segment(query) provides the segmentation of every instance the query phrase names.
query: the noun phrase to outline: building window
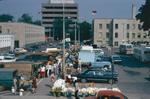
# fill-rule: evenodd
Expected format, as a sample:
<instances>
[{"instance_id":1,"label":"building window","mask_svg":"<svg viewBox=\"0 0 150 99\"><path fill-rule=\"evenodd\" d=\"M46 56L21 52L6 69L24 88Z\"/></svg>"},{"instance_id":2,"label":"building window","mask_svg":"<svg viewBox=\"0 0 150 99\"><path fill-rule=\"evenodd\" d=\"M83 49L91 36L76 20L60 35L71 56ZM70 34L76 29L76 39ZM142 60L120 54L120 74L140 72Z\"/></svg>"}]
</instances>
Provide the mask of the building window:
<instances>
[{"instance_id":1,"label":"building window","mask_svg":"<svg viewBox=\"0 0 150 99\"><path fill-rule=\"evenodd\" d=\"M135 33L132 33L132 38L135 38Z\"/></svg>"},{"instance_id":2,"label":"building window","mask_svg":"<svg viewBox=\"0 0 150 99\"><path fill-rule=\"evenodd\" d=\"M117 41L113 43L115 44L113 45L118 46L118 42Z\"/></svg>"},{"instance_id":3,"label":"building window","mask_svg":"<svg viewBox=\"0 0 150 99\"><path fill-rule=\"evenodd\" d=\"M99 32L98 37L101 38L102 36L102 32Z\"/></svg>"},{"instance_id":4,"label":"building window","mask_svg":"<svg viewBox=\"0 0 150 99\"><path fill-rule=\"evenodd\" d=\"M99 24L99 29L102 29L102 24Z\"/></svg>"},{"instance_id":5,"label":"building window","mask_svg":"<svg viewBox=\"0 0 150 99\"><path fill-rule=\"evenodd\" d=\"M141 24L138 24L138 29L141 30L142 29Z\"/></svg>"},{"instance_id":6,"label":"building window","mask_svg":"<svg viewBox=\"0 0 150 99\"><path fill-rule=\"evenodd\" d=\"M10 33L10 29L7 29L7 33L9 34Z\"/></svg>"},{"instance_id":7,"label":"building window","mask_svg":"<svg viewBox=\"0 0 150 99\"><path fill-rule=\"evenodd\" d=\"M116 31L115 36L115 38L118 38L118 33Z\"/></svg>"},{"instance_id":8,"label":"building window","mask_svg":"<svg viewBox=\"0 0 150 99\"><path fill-rule=\"evenodd\" d=\"M146 38L147 37L147 33L144 33L143 38Z\"/></svg>"},{"instance_id":9,"label":"building window","mask_svg":"<svg viewBox=\"0 0 150 99\"><path fill-rule=\"evenodd\" d=\"M132 24L133 30L136 28L136 25L134 24Z\"/></svg>"},{"instance_id":10,"label":"building window","mask_svg":"<svg viewBox=\"0 0 150 99\"><path fill-rule=\"evenodd\" d=\"M127 33L127 38L129 38L129 33Z\"/></svg>"},{"instance_id":11,"label":"building window","mask_svg":"<svg viewBox=\"0 0 150 99\"><path fill-rule=\"evenodd\" d=\"M115 29L118 29L118 24L115 24Z\"/></svg>"},{"instance_id":12,"label":"building window","mask_svg":"<svg viewBox=\"0 0 150 99\"><path fill-rule=\"evenodd\" d=\"M141 38L141 34L140 33L136 36L139 38Z\"/></svg>"},{"instance_id":13,"label":"building window","mask_svg":"<svg viewBox=\"0 0 150 99\"><path fill-rule=\"evenodd\" d=\"M106 24L106 28L109 29L110 29L110 24Z\"/></svg>"},{"instance_id":14,"label":"building window","mask_svg":"<svg viewBox=\"0 0 150 99\"><path fill-rule=\"evenodd\" d=\"M106 38L109 38L110 34L108 31L106 34Z\"/></svg>"},{"instance_id":15,"label":"building window","mask_svg":"<svg viewBox=\"0 0 150 99\"><path fill-rule=\"evenodd\" d=\"M127 29L130 29L130 25L128 23L127 25Z\"/></svg>"}]
</instances>

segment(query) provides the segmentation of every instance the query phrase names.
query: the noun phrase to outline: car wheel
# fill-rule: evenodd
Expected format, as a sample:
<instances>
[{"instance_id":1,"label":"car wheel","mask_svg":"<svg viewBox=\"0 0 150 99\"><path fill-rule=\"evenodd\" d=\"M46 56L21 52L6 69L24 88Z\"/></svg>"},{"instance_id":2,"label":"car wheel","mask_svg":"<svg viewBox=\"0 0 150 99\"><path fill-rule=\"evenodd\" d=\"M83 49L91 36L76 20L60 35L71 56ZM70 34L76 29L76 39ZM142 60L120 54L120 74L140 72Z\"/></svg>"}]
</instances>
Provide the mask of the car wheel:
<instances>
[{"instance_id":1,"label":"car wheel","mask_svg":"<svg viewBox=\"0 0 150 99\"><path fill-rule=\"evenodd\" d=\"M82 84L83 83L86 83L88 81L85 79L81 79Z\"/></svg>"},{"instance_id":2,"label":"car wheel","mask_svg":"<svg viewBox=\"0 0 150 99\"><path fill-rule=\"evenodd\" d=\"M118 84L118 80L117 80L112 81L116 84L117 82Z\"/></svg>"}]
</instances>

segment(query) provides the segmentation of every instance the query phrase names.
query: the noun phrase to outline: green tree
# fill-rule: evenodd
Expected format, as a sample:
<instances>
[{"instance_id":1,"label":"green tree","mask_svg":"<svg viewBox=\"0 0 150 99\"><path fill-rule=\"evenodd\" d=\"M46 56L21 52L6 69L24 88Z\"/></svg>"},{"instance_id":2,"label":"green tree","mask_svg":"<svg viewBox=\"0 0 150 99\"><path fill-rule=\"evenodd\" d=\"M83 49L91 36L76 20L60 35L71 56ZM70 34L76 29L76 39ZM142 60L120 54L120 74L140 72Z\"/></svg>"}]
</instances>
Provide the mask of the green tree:
<instances>
[{"instance_id":1,"label":"green tree","mask_svg":"<svg viewBox=\"0 0 150 99\"><path fill-rule=\"evenodd\" d=\"M14 19L15 18L11 15L7 14L3 14L1 15L0 16L0 22L4 22L13 21Z\"/></svg>"},{"instance_id":2,"label":"green tree","mask_svg":"<svg viewBox=\"0 0 150 99\"><path fill-rule=\"evenodd\" d=\"M59 19L55 19L53 23L53 26L52 31L54 35L55 40L59 39L60 40L64 39L63 38L63 22L61 18L57 18ZM68 36L72 39L70 40L74 40L73 37L74 39L73 31L74 33L73 28L74 28L72 20L68 19L65 19L65 34L67 38Z\"/></svg>"},{"instance_id":3,"label":"green tree","mask_svg":"<svg viewBox=\"0 0 150 99\"><path fill-rule=\"evenodd\" d=\"M81 23L80 24L80 38L81 42L84 40L92 40L93 36L92 33L91 24L85 21Z\"/></svg>"},{"instance_id":4,"label":"green tree","mask_svg":"<svg viewBox=\"0 0 150 99\"><path fill-rule=\"evenodd\" d=\"M41 20L35 20L37 21L33 21L33 24L41 26Z\"/></svg>"},{"instance_id":5,"label":"green tree","mask_svg":"<svg viewBox=\"0 0 150 99\"><path fill-rule=\"evenodd\" d=\"M144 5L143 5L139 8L139 12L136 16L136 18L140 20L140 22L143 22L142 28L145 30L149 30L150 28L150 0L146 0Z\"/></svg>"},{"instance_id":6,"label":"green tree","mask_svg":"<svg viewBox=\"0 0 150 99\"><path fill-rule=\"evenodd\" d=\"M63 28L62 19L55 19L53 23L53 30L52 30L54 34L54 38L57 40L60 39L58 40L62 40L63 36Z\"/></svg>"},{"instance_id":7,"label":"green tree","mask_svg":"<svg viewBox=\"0 0 150 99\"><path fill-rule=\"evenodd\" d=\"M25 13L17 20L20 22L29 23L33 23L32 18L29 14Z\"/></svg>"}]
</instances>

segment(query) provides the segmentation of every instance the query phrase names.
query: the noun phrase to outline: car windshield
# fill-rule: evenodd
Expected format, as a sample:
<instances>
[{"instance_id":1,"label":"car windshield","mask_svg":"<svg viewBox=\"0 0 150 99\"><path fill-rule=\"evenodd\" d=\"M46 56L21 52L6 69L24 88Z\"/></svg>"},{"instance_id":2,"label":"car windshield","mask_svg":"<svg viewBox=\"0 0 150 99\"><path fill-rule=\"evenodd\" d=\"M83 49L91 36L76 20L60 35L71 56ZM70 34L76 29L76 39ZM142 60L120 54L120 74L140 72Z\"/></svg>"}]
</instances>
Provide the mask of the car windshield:
<instances>
[{"instance_id":1,"label":"car windshield","mask_svg":"<svg viewBox=\"0 0 150 99\"><path fill-rule=\"evenodd\" d=\"M97 99L122 99L120 97L114 96L101 96Z\"/></svg>"},{"instance_id":2,"label":"car windshield","mask_svg":"<svg viewBox=\"0 0 150 99\"><path fill-rule=\"evenodd\" d=\"M130 45L128 45L127 48L132 48L132 46Z\"/></svg>"},{"instance_id":3,"label":"car windshield","mask_svg":"<svg viewBox=\"0 0 150 99\"><path fill-rule=\"evenodd\" d=\"M118 56L114 57L112 58L114 59L120 59L120 57L116 57Z\"/></svg>"}]
</instances>

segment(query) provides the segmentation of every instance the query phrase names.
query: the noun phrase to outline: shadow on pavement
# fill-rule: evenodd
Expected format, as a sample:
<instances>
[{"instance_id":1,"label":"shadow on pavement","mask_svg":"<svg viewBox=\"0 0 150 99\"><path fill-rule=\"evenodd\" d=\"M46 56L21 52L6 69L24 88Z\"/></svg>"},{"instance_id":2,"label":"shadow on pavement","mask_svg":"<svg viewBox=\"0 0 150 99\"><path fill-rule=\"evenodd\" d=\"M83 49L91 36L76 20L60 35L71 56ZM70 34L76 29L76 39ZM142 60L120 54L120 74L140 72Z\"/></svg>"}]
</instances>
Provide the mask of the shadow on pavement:
<instances>
[{"instance_id":1,"label":"shadow on pavement","mask_svg":"<svg viewBox=\"0 0 150 99\"><path fill-rule=\"evenodd\" d=\"M122 61L122 65L128 67L149 67L150 65L150 63L143 63L136 59L131 55L132 56L125 55L121 55Z\"/></svg>"},{"instance_id":2,"label":"shadow on pavement","mask_svg":"<svg viewBox=\"0 0 150 99\"><path fill-rule=\"evenodd\" d=\"M150 81L150 77L148 77L144 78L148 81Z\"/></svg>"},{"instance_id":3,"label":"shadow on pavement","mask_svg":"<svg viewBox=\"0 0 150 99\"><path fill-rule=\"evenodd\" d=\"M128 70L126 70L124 69L125 72L130 75L135 76L136 75L140 75L141 73L136 71Z\"/></svg>"}]
</instances>

